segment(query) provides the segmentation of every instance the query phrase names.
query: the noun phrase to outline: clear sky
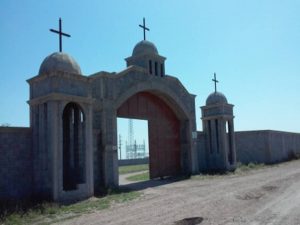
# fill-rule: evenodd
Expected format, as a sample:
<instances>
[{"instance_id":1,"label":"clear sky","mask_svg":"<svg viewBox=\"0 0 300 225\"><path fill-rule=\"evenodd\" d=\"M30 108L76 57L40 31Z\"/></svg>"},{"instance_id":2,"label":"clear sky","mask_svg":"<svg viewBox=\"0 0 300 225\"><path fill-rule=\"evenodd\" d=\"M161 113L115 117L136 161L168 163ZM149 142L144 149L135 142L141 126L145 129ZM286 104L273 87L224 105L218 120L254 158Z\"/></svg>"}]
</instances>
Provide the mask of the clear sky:
<instances>
[{"instance_id":1,"label":"clear sky","mask_svg":"<svg viewBox=\"0 0 300 225\"><path fill-rule=\"evenodd\" d=\"M89 75L99 71L119 72L125 68L125 58L131 55L134 45L142 39L142 30L137 26L142 23L142 18L146 16L146 23L150 30L147 35L147 39L156 45L160 54L166 57L166 73L178 77L189 92L196 95L197 121L198 130L202 130L199 107L205 104L206 97L213 91L212 77L215 71L219 80L218 89L226 95L229 102L235 105L234 109L236 130L246 130L269 129L300 132L300 0L205 0L154 0L150 1L134 0L112 0L108 1L90 0L25 0L0 0L0 41L1 45L0 58L0 124L7 123L13 126L29 126L29 108L26 102L29 97L29 87L25 80L37 74L41 63L46 56L58 50L58 36L48 31L50 28L57 29L59 16L63 21L63 30L73 37L63 39L63 50L73 56L80 65L84 75Z\"/></svg>"}]
</instances>

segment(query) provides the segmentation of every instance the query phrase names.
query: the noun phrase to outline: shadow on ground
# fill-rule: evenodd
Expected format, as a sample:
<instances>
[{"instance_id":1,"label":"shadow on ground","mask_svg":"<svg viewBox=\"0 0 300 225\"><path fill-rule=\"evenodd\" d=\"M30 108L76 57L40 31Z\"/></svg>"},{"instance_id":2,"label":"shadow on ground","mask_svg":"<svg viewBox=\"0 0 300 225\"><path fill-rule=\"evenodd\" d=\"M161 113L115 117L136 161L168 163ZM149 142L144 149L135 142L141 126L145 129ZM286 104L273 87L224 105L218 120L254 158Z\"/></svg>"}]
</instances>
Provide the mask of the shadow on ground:
<instances>
[{"instance_id":1,"label":"shadow on ground","mask_svg":"<svg viewBox=\"0 0 300 225\"><path fill-rule=\"evenodd\" d=\"M120 185L120 189L134 190L136 191L143 190L149 188L160 186L176 182L188 179L191 177L187 176L184 176L186 177L170 177L153 179L139 182L136 182L128 184Z\"/></svg>"}]
</instances>

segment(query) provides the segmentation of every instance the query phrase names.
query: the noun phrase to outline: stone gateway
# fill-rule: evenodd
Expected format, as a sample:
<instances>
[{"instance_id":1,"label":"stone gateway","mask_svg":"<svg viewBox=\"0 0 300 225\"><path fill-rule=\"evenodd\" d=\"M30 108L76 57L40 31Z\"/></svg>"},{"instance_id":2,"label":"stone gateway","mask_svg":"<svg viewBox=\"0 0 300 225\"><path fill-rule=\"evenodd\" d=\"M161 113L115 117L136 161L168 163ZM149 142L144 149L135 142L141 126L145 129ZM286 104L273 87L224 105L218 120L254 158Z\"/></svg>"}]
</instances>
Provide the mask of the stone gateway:
<instances>
[{"instance_id":1,"label":"stone gateway","mask_svg":"<svg viewBox=\"0 0 300 225\"><path fill-rule=\"evenodd\" d=\"M57 201L85 199L105 188L118 187L117 121L117 117L123 117L148 120L149 130L150 178L195 174L201 172L234 170L238 161L249 161L248 153L256 150L256 145L251 141L252 150L244 147L250 143L254 134L239 134L240 139L236 142L233 119L233 105L229 104L225 96L216 90L207 98L206 105L202 107L203 132L196 132L195 103L195 95L189 93L177 78L166 74L165 63L166 58L160 55L155 45L146 39L136 44L130 57L126 58L127 68L118 73L101 72L88 76L82 74L79 64L69 55L63 52L55 52L44 59L37 75L28 80L30 88L30 128L0 127L0 200L36 197ZM293 143L285 150L277 150L286 154L271 156L278 161L285 159L290 154L286 152L300 153L300 134L293 134ZM252 162L260 159L260 153L250 155ZM261 142L274 140L261 135ZM292 137L286 134L279 136L284 140ZM262 162L268 162L265 157ZM268 147L268 152L273 151Z\"/></svg>"}]
</instances>

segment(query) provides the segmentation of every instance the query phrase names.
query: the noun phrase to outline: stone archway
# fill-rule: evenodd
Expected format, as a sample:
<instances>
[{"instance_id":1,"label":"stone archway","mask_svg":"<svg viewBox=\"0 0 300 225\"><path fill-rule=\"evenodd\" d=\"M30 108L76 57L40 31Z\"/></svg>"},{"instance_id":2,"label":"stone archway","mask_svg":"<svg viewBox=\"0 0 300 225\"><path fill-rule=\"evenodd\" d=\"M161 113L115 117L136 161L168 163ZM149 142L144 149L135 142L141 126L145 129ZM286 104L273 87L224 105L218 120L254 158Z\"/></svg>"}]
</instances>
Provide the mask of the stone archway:
<instances>
[{"instance_id":1,"label":"stone archway","mask_svg":"<svg viewBox=\"0 0 300 225\"><path fill-rule=\"evenodd\" d=\"M148 131L150 142L150 150L154 148L158 149L150 156L150 166L158 170L151 172L151 178L163 176L176 175L182 174L187 175L198 172L196 141L191 134L196 131L195 114L195 95L190 94L183 86L178 79L166 75L164 78L146 75L139 67L129 67L128 69L114 76L99 75L95 91L97 100L94 105L93 124L95 140L94 145L97 150L94 155L95 162L94 179L94 188L100 190L98 187L114 187L118 186L118 164L117 117L148 120L148 127L158 127ZM160 140L150 141L155 138ZM167 152L172 149L175 152ZM151 157L157 155L155 161L155 157Z\"/></svg>"},{"instance_id":2,"label":"stone archway","mask_svg":"<svg viewBox=\"0 0 300 225\"><path fill-rule=\"evenodd\" d=\"M179 175L182 172L181 145L180 129L181 125L179 119L168 104L155 94L143 91L144 92L139 92L133 95L124 102L117 110L117 116L122 117L148 120L149 144L149 158L150 178Z\"/></svg>"}]
</instances>

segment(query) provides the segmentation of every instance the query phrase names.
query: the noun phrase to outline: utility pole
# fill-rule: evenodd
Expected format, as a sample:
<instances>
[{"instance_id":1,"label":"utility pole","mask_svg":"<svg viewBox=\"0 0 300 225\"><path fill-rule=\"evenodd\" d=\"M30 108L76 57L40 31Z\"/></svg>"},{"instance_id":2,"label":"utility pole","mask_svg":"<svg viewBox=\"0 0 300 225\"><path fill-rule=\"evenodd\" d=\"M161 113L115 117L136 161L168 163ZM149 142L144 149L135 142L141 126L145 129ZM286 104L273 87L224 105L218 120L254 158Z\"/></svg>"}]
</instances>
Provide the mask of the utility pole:
<instances>
[{"instance_id":1,"label":"utility pole","mask_svg":"<svg viewBox=\"0 0 300 225\"><path fill-rule=\"evenodd\" d=\"M120 133L119 135L119 151L120 157L119 158L121 161L122 157L121 151L122 149L122 141Z\"/></svg>"},{"instance_id":2,"label":"utility pole","mask_svg":"<svg viewBox=\"0 0 300 225\"><path fill-rule=\"evenodd\" d=\"M135 139L134 146L134 157L136 160L137 156L137 146L136 141Z\"/></svg>"}]
</instances>

